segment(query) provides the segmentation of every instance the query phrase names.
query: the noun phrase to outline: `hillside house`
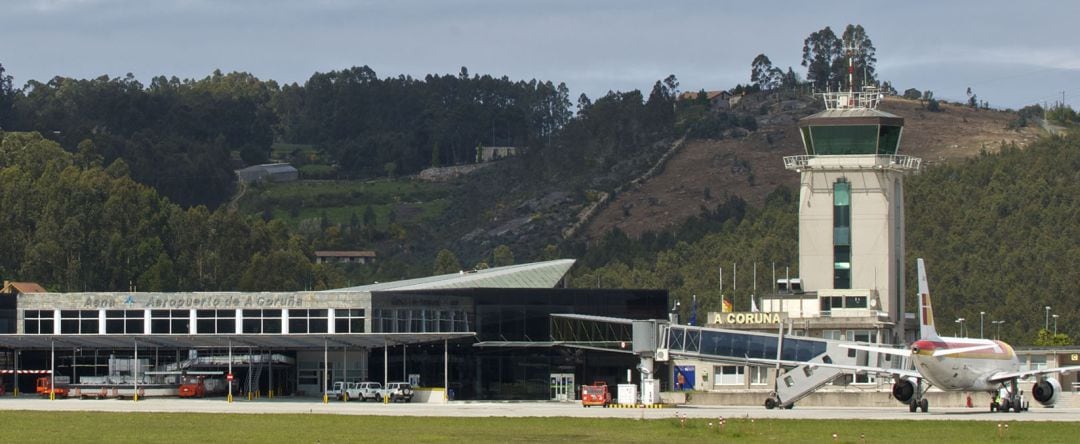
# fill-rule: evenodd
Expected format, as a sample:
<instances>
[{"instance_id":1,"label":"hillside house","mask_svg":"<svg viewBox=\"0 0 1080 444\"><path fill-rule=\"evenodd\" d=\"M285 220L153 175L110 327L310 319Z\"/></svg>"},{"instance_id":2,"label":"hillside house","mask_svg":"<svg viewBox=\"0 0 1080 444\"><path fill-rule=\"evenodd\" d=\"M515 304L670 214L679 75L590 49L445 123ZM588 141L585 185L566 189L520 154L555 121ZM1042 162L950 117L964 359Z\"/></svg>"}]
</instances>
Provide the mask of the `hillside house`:
<instances>
[{"instance_id":1,"label":"hillside house","mask_svg":"<svg viewBox=\"0 0 1080 444\"><path fill-rule=\"evenodd\" d=\"M707 91L705 92L709 102L709 109L714 112L726 110L730 108L734 104L730 100L734 97L729 91ZM680 97L683 100L696 100L701 91L689 91L681 94Z\"/></svg>"},{"instance_id":2,"label":"hillside house","mask_svg":"<svg viewBox=\"0 0 1080 444\"><path fill-rule=\"evenodd\" d=\"M478 162L487 162L517 155L519 154L519 148L511 146L482 146L478 148Z\"/></svg>"},{"instance_id":3,"label":"hillside house","mask_svg":"<svg viewBox=\"0 0 1080 444\"><path fill-rule=\"evenodd\" d=\"M376 254L374 251L315 251L315 262L318 264L326 263L337 264L346 264L350 263L365 264L369 264L375 262Z\"/></svg>"},{"instance_id":4,"label":"hillside house","mask_svg":"<svg viewBox=\"0 0 1080 444\"><path fill-rule=\"evenodd\" d=\"M273 163L267 164L256 165L241 169L235 171L239 180L245 183L251 183L260 181L277 182L289 182L298 180L299 176L298 169L287 163Z\"/></svg>"}]
</instances>

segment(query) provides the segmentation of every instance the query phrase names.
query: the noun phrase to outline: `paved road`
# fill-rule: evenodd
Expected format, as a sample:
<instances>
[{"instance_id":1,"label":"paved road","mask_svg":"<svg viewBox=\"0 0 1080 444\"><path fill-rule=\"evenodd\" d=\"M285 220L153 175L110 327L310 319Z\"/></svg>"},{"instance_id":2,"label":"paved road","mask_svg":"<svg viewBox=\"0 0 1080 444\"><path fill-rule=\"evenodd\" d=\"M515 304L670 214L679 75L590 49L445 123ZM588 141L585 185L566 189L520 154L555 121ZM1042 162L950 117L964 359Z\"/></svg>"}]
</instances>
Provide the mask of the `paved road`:
<instances>
[{"instance_id":1,"label":"paved road","mask_svg":"<svg viewBox=\"0 0 1080 444\"><path fill-rule=\"evenodd\" d=\"M194 412L217 413L294 413L364 415L477 417L540 417L643 418L647 419L670 418L676 414L699 418L737 417L819 419L880 419L1018 421L1080 421L1080 409L1070 408L1049 409L1036 407L1025 413L992 413L981 410L957 408L932 409L930 413L909 413L905 407L889 408L798 407L791 410L767 410L759 406L685 406L660 409L584 408L575 403L539 402L452 402L448 404L391 404L352 402L346 403L334 401L323 405L319 399L298 399L294 398L250 401L242 400L229 404L222 399L199 400L177 399L147 399L136 402L129 400L50 400L31 397L13 398L6 396L0 399L0 410L106 411L111 412Z\"/></svg>"}]
</instances>

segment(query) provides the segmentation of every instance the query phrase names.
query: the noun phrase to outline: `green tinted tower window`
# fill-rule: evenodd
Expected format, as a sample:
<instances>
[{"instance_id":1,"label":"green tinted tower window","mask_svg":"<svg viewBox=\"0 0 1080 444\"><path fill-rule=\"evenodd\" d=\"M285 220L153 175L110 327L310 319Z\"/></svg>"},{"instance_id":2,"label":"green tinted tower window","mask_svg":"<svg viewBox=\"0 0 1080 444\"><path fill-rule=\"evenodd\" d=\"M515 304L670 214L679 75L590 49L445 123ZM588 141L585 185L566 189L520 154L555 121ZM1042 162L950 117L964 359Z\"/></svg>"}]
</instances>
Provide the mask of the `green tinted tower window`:
<instances>
[{"instance_id":1,"label":"green tinted tower window","mask_svg":"<svg viewBox=\"0 0 1080 444\"><path fill-rule=\"evenodd\" d=\"M833 235L834 253L834 283L833 288L840 289L851 289L851 192L850 183L842 179L834 183L834 215L833 219L834 231Z\"/></svg>"}]
</instances>

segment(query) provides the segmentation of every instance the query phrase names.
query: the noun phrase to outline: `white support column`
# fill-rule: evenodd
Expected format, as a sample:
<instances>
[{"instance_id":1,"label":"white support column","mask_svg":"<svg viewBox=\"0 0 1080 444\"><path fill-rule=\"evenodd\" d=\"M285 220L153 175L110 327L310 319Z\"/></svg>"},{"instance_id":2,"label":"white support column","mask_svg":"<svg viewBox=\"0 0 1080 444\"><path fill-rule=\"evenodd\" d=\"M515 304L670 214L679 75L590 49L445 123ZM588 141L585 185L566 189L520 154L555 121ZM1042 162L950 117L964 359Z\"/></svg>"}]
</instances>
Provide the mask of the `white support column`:
<instances>
[{"instance_id":1,"label":"white support column","mask_svg":"<svg viewBox=\"0 0 1080 444\"><path fill-rule=\"evenodd\" d=\"M243 334L243 330L242 326L243 316L242 309L238 308L235 311L235 319L234 332L238 335Z\"/></svg>"},{"instance_id":2,"label":"white support column","mask_svg":"<svg viewBox=\"0 0 1080 444\"><path fill-rule=\"evenodd\" d=\"M134 391L133 396L133 401L138 402L138 371L139 367L138 350L138 343L136 339L134 342L134 351L133 374L133 387Z\"/></svg>"},{"instance_id":3,"label":"white support column","mask_svg":"<svg viewBox=\"0 0 1080 444\"><path fill-rule=\"evenodd\" d=\"M50 343L50 392L49 394L50 400L55 400L55 359L55 342L53 339Z\"/></svg>"},{"instance_id":4,"label":"white support column","mask_svg":"<svg viewBox=\"0 0 1080 444\"><path fill-rule=\"evenodd\" d=\"M53 328L53 335L61 335L61 310L57 309L53 309L53 321L54 319Z\"/></svg>"},{"instance_id":5,"label":"white support column","mask_svg":"<svg viewBox=\"0 0 1080 444\"><path fill-rule=\"evenodd\" d=\"M232 355L231 338L228 342L228 375L227 373L228 387L227 402L231 404L233 401L233 367L232 369L233 360ZM194 313L194 310L191 311Z\"/></svg>"},{"instance_id":6,"label":"white support column","mask_svg":"<svg viewBox=\"0 0 1080 444\"><path fill-rule=\"evenodd\" d=\"M98 334L102 335L106 334L106 320L105 309L99 309L98 312L99 329Z\"/></svg>"},{"instance_id":7,"label":"white support column","mask_svg":"<svg viewBox=\"0 0 1080 444\"><path fill-rule=\"evenodd\" d=\"M384 381L383 386L385 387L388 383L388 348L385 338L384 341Z\"/></svg>"},{"instance_id":8,"label":"white support column","mask_svg":"<svg viewBox=\"0 0 1080 444\"><path fill-rule=\"evenodd\" d=\"M197 313L196 309L189 309L189 334L193 335L197 334Z\"/></svg>"},{"instance_id":9,"label":"white support column","mask_svg":"<svg viewBox=\"0 0 1080 444\"><path fill-rule=\"evenodd\" d=\"M290 333L289 328L289 309L282 309L281 312L282 320L281 331L283 335L287 335Z\"/></svg>"},{"instance_id":10,"label":"white support column","mask_svg":"<svg viewBox=\"0 0 1080 444\"><path fill-rule=\"evenodd\" d=\"M152 334L151 321L151 309L144 309L144 335L148 335Z\"/></svg>"},{"instance_id":11,"label":"white support column","mask_svg":"<svg viewBox=\"0 0 1080 444\"><path fill-rule=\"evenodd\" d=\"M336 327L335 323L336 315L336 309L332 308L327 309L328 322L327 331L331 334L336 334Z\"/></svg>"},{"instance_id":12,"label":"white support column","mask_svg":"<svg viewBox=\"0 0 1080 444\"><path fill-rule=\"evenodd\" d=\"M324 362L323 364L324 370L323 404L328 404L328 396L329 380L328 382L329 372L328 341L324 337Z\"/></svg>"},{"instance_id":13,"label":"white support column","mask_svg":"<svg viewBox=\"0 0 1080 444\"><path fill-rule=\"evenodd\" d=\"M448 375L448 340L444 338L444 401L449 401Z\"/></svg>"},{"instance_id":14,"label":"white support column","mask_svg":"<svg viewBox=\"0 0 1080 444\"><path fill-rule=\"evenodd\" d=\"M19 390L18 375L19 365L18 361L20 352L17 348L13 351L14 353L14 366L13 381L14 385L13 390L13 396L17 398L19 394Z\"/></svg>"}]
</instances>

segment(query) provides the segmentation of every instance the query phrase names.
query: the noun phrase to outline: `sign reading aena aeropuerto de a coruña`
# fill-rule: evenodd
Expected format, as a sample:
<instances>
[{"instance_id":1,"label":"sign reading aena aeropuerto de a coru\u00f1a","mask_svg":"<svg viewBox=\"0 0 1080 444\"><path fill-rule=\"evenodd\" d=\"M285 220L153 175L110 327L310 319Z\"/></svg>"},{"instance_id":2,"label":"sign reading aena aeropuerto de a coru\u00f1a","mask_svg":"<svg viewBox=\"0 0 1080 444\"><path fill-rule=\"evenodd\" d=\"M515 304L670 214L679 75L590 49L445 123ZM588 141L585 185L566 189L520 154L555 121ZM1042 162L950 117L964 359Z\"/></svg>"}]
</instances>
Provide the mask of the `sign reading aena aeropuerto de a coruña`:
<instances>
[{"instance_id":1,"label":"sign reading aena aeropuerto de a coru\u00f1a","mask_svg":"<svg viewBox=\"0 0 1080 444\"><path fill-rule=\"evenodd\" d=\"M83 298L82 308L144 308L183 309L194 308L198 309L217 308L294 308L303 306L303 299L298 295L226 295L218 296L196 295L165 295L143 296L128 295L119 297L95 296L87 296Z\"/></svg>"}]
</instances>

